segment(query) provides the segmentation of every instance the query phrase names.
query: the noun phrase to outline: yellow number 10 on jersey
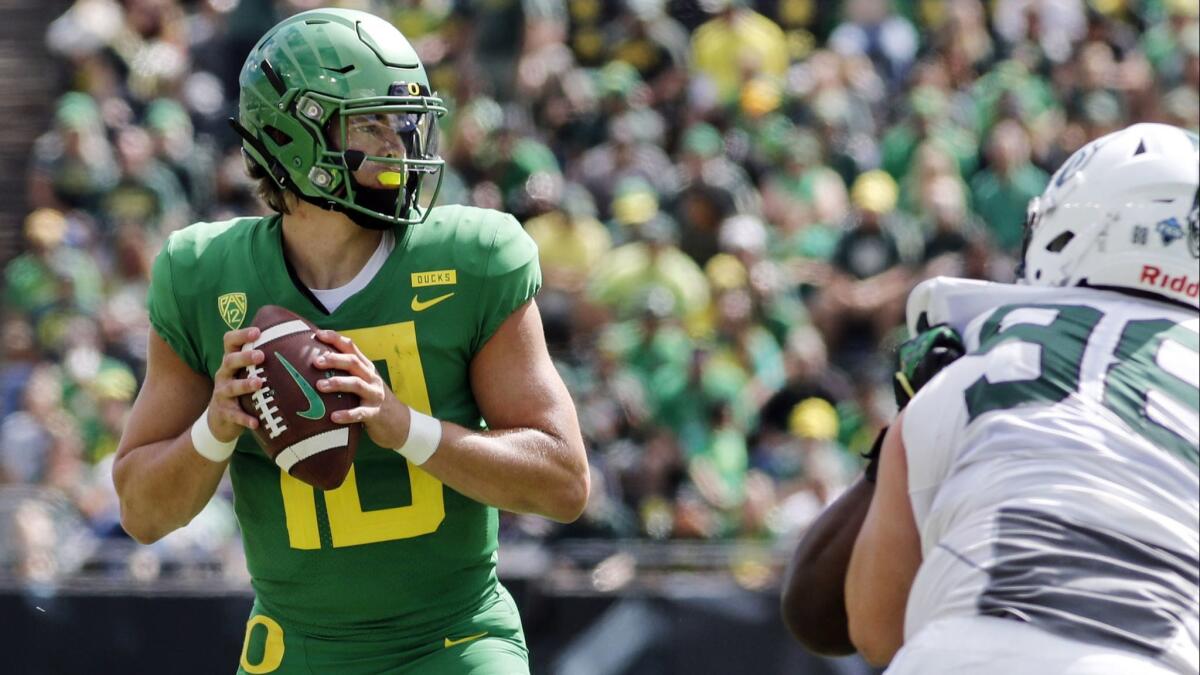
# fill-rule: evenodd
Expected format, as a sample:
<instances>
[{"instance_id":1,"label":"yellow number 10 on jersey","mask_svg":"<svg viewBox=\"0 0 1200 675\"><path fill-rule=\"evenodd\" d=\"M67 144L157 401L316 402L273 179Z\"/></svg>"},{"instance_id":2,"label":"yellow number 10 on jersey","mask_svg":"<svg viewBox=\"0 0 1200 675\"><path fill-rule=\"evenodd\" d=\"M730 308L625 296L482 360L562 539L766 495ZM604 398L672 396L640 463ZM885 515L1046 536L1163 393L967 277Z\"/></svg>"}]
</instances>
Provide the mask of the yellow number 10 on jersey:
<instances>
[{"instance_id":1,"label":"yellow number 10 on jersey","mask_svg":"<svg viewBox=\"0 0 1200 675\"><path fill-rule=\"evenodd\" d=\"M445 516L442 483L411 463L408 468L411 491L411 504L407 506L367 511L361 509L355 470L352 466L342 487L324 493L330 533L334 547L352 546L408 538L431 533L437 530ZM341 334L351 338L368 359L385 362L394 392L399 399L422 413L432 414L418 349L414 321L370 328L345 331ZM320 549L314 488L281 471L281 487L290 546L297 549Z\"/></svg>"}]
</instances>

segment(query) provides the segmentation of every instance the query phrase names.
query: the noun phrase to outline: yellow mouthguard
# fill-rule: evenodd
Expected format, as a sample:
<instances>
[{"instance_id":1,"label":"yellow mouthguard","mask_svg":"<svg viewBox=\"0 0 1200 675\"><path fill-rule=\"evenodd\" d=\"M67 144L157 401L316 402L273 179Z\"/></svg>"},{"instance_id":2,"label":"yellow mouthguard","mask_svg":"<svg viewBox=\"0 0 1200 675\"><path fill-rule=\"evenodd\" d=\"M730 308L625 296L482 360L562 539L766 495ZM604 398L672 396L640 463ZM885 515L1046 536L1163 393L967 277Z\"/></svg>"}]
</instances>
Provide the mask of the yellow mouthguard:
<instances>
[{"instance_id":1,"label":"yellow mouthguard","mask_svg":"<svg viewBox=\"0 0 1200 675\"><path fill-rule=\"evenodd\" d=\"M403 183L403 174L398 172L388 171L379 174L378 179L381 184L388 187L397 187Z\"/></svg>"}]
</instances>

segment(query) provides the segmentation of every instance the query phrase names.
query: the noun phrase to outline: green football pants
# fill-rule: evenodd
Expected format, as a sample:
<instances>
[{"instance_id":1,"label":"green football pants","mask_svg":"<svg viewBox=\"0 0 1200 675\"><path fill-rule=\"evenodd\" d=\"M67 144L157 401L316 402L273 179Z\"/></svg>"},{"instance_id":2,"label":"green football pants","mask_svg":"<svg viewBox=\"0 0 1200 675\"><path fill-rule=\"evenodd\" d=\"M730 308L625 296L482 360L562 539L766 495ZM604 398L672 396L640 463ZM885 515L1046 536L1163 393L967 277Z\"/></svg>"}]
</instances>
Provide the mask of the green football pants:
<instances>
[{"instance_id":1,"label":"green football pants","mask_svg":"<svg viewBox=\"0 0 1200 675\"><path fill-rule=\"evenodd\" d=\"M237 675L419 675L529 675L528 654L518 612L512 598L502 586L497 585L494 597L470 618L446 627L441 638L406 644L403 638L393 640L381 639L378 635L331 638L308 636L266 615L256 601L248 623Z\"/></svg>"}]
</instances>

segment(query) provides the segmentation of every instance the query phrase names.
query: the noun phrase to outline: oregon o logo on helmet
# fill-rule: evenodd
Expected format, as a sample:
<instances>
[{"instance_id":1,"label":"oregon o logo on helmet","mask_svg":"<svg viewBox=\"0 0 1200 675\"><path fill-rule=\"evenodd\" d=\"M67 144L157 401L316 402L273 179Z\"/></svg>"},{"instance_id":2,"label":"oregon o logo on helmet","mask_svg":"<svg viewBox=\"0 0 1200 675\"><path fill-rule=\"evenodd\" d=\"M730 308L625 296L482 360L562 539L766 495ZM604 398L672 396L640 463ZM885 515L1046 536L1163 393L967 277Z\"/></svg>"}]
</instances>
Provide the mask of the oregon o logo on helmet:
<instances>
[{"instance_id":1,"label":"oregon o logo on helmet","mask_svg":"<svg viewBox=\"0 0 1200 675\"><path fill-rule=\"evenodd\" d=\"M398 96L423 97L428 95L428 89L419 82L415 81L398 81L391 84L388 89L388 95L393 96Z\"/></svg>"}]
</instances>

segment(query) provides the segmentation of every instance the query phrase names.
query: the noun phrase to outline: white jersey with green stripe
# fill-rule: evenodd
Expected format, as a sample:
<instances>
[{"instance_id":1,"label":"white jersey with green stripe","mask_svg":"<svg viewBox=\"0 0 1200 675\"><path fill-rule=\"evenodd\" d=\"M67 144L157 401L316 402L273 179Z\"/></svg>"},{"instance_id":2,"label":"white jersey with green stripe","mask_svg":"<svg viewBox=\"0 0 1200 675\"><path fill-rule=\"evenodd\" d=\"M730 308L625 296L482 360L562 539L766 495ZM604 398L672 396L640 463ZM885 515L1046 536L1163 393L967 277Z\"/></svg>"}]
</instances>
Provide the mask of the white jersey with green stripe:
<instances>
[{"instance_id":1,"label":"white jersey with green stripe","mask_svg":"<svg viewBox=\"0 0 1200 675\"><path fill-rule=\"evenodd\" d=\"M1144 654L1184 673L1197 671L1200 628L1197 603L1200 550L1197 456L1200 451L1200 315L1185 307L1093 289L1021 289L991 294L992 309L978 313L948 311L944 302L933 322L946 321L962 331L968 354L935 377L907 406L903 424L910 498L921 539L923 561L909 596L905 624L907 638L935 620L955 616L993 616L1026 622L1062 637ZM955 306L975 310L987 300L960 302Z\"/></svg>"}]
</instances>

